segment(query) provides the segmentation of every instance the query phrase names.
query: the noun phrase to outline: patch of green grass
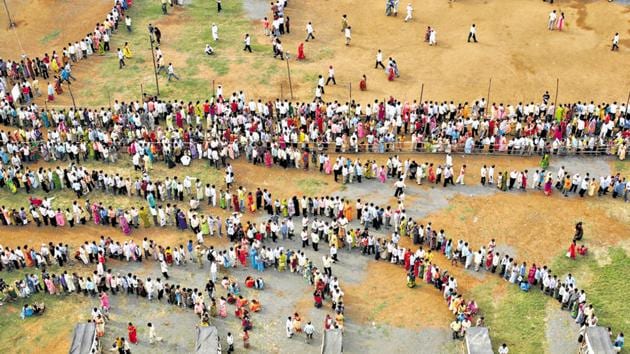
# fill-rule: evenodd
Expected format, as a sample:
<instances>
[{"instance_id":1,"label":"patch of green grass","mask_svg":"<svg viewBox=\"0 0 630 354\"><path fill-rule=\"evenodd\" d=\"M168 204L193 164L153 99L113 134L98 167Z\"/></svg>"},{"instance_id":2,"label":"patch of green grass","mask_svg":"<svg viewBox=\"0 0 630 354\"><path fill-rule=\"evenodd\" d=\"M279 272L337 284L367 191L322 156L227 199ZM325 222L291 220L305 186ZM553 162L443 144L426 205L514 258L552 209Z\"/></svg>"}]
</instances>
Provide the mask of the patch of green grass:
<instances>
[{"instance_id":1,"label":"patch of green grass","mask_svg":"<svg viewBox=\"0 0 630 354\"><path fill-rule=\"evenodd\" d=\"M306 179L301 179L297 181L297 185L302 193L309 196L315 195L319 195L322 191L323 187L327 185L327 183L316 179L310 178L304 178Z\"/></svg>"},{"instance_id":2,"label":"patch of green grass","mask_svg":"<svg viewBox=\"0 0 630 354\"><path fill-rule=\"evenodd\" d=\"M47 35L40 39L41 44L46 44L55 39L61 34L61 30L60 29L56 29L51 32L47 34Z\"/></svg>"},{"instance_id":3,"label":"patch of green grass","mask_svg":"<svg viewBox=\"0 0 630 354\"><path fill-rule=\"evenodd\" d=\"M545 307L550 298L539 294L522 292L516 285L508 284L504 295L499 298L496 297L494 292L500 285L502 281L498 279L493 279L472 289L472 296L477 302L485 317L486 324L490 329L490 336L495 350L503 343L507 343L511 350L518 353L534 353L541 352L546 346L545 319Z\"/></svg>"}]
</instances>

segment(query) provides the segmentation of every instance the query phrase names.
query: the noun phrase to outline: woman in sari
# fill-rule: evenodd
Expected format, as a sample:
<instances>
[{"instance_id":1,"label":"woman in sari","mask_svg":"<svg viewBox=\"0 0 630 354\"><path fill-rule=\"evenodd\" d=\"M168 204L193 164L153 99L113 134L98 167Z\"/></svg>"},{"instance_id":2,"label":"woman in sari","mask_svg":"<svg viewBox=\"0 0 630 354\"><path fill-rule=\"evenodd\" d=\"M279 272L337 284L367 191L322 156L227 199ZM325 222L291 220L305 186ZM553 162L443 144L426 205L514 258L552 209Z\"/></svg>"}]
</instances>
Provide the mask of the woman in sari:
<instances>
[{"instance_id":1,"label":"woman in sari","mask_svg":"<svg viewBox=\"0 0 630 354\"><path fill-rule=\"evenodd\" d=\"M271 167L273 162L271 154L269 150L266 150L264 154L264 162L266 167Z\"/></svg>"},{"instance_id":2,"label":"woman in sari","mask_svg":"<svg viewBox=\"0 0 630 354\"><path fill-rule=\"evenodd\" d=\"M564 12L561 12L561 13L557 21L557 27L558 31L562 31L563 27L564 29L565 21L565 17Z\"/></svg>"},{"instance_id":3,"label":"woman in sari","mask_svg":"<svg viewBox=\"0 0 630 354\"><path fill-rule=\"evenodd\" d=\"M137 344L138 340L137 339L137 330L135 326L130 322L128 324L128 336L129 342L133 344Z\"/></svg>"},{"instance_id":4,"label":"woman in sari","mask_svg":"<svg viewBox=\"0 0 630 354\"><path fill-rule=\"evenodd\" d=\"M99 296L101 307L107 311L111 310L110 309L110 302L107 293L103 292L101 292L101 293Z\"/></svg>"},{"instance_id":5,"label":"woman in sari","mask_svg":"<svg viewBox=\"0 0 630 354\"><path fill-rule=\"evenodd\" d=\"M385 166L381 166L378 171L378 177L381 183L385 183L386 179L386 169L383 167Z\"/></svg>"},{"instance_id":6,"label":"woman in sari","mask_svg":"<svg viewBox=\"0 0 630 354\"><path fill-rule=\"evenodd\" d=\"M326 159L324 163L324 170L326 174L330 175L332 171L332 166L330 160L331 159Z\"/></svg>"},{"instance_id":7,"label":"woman in sari","mask_svg":"<svg viewBox=\"0 0 630 354\"><path fill-rule=\"evenodd\" d=\"M94 322L96 326L96 333L98 337L103 337L105 333L105 325L104 320L101 314L98 314L96 320L95 318Z\"/></svg>"},{"instance_id":8,"label":"woman in sari","mask_svg":"<svg viewBox=\"0 0 630 354\"><path fill-rule=\"evenodd\" d=\"M126 217L124 213L122 213L119 218L119 222L121 227L122 232L126 235L130 235L131 233L131 228Z\"/></svg>"},{"instance_id":9,"label":"woman in sari","mask_svg":"<svg viewBox=\"0 0 630 354\"><path fill-rule=\"evenodd\" d=\"M55 76L54 81L55 82L54 86L55 92L57 95L61 95L63 92L62 86L61 83L61 79L57 76Z\"/></svg>"},{"instance_id":10,"label":"woman in sari","mask_svg":"<svg viewBox=\"0 0 630 354\"><path fill-rule=\"evenodd\" d=\"M128 42L125 42L123 49L123 54L125 59L128 59L132 58L132 53L129 46Z\"/></svg>"},{"instance_id":11,"label":"woman in sari","mask_svg":"<svg viewBox=\"0 0 630 354\"><path fill-rule=\"evenodd\" d=\"M64 213L59 209L57 209L56 215L55 217L57 225L57 226L61 227L65 226L65 220Z\"/></svg>"},{"instance_id":12,"label":"woman in sari","mask_svg":"<svg viewBox=\"0 0 630 354\"><path fill-rule=\"evenodd\" d=\"M359 87L361 91L366 91L367 89L367 80L366 75L363 75L361 80L360 81Z\"/></svg>"},{"instance_id":13,"label":"woman in sari","mask_svg":"<svg viewBox=\"0 0 630 354\"><path fill-rule=\"evenodd\" d=\"M227 317L227 303L224 297L222 296L219 301L219 315L220 317L225 318Z\"/></svg>"},{"instance_id":14,"label":"woman in sari","mask_svg":"<svg viewBox=\"0 0 630 354\"><path fill-rule=\"evenodd\" d=\"M304 43L300 43L297 50L298 54L297 55L297 60L303 60L305 59L304 48Z\"/></svg>"},{"instance_id":15,"label":"woman in sari","mask_svg":"<svg viewBox=\"0 0 630 354\"><path fill-rule=\"evenodd\" d=\"M234 211L238 213L239 211L240 213L240 204L238 199L238 195L237 194L233 194L232 196L232 200L231 201L233 205Z\"/></svg>"},{"instance_id":16,"label":"woman in sari","mask_svg":"<svg viewBox=\"0 0 630 354\"><path fill-rule=\"evenodd\" d=\"M572 258L570 259L575 260L576 256L576 242L577 241L573 240L569 248L567 253L567 257Z\"/></svg>"},{"instance_id":17,"label":"woman in sari","mask_svg":"<svg viewBox=\"0 0 630 354\"><path fill-rule=\"evenodd\" d=\"M544 193L546 196L550 196L552 193L552 188L553 184L551 176L548 175L546 181L544 185Z\"/></svg>"}]
</instances>

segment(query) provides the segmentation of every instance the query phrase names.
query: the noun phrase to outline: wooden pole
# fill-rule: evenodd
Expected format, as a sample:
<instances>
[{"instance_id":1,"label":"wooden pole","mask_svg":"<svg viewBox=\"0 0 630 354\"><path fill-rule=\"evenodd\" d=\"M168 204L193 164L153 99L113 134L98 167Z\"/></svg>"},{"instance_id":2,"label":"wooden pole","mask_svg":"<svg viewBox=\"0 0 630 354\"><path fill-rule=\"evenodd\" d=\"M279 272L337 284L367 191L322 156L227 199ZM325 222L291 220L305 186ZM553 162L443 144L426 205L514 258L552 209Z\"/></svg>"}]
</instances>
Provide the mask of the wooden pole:
<instances>
[{"instance_id":1,"label":"wooden pole","mask_svg":"<svg viewBox=\"0 0 630 354\"><path fill-rule=\"evenodd\" d=\"M213 78L212 83L212 93L211 95L214 99L215 95L215 81Z\"/></svg>"},{"instance_id":2,"label":"wooden pole","mask_svg":"<svg viewBox=\"0 0 630 354\"><path fill-rule=\"evenodd\" d=\"M16 23L13 20L10 13L6 0L3 0L5 9L6 11L9 23L9 28L11 28L16 27Z\"/></svg>"},{"instance_id":3,"label":"wooden pole","mask_svg":"<svg viewBox=\"0 0 630 354\"><path fill-rule=\"evenodd\" d=\"M292 88L292 84L290 72L289 59L289 52L286 52L286 58L287 70L289 86L290 90L290 95L292 101L294 99L293 94Z\"/></svg>"},{"instance_id":4,"label":"wooden pole","mask_svg":"<svg viewBox=\"0 0 630 354\"><path fill-rule=\"evenodd\" d=\"M489 79L489 84L488 89L487 96L486 109L490 104L490 96L491 88L492 78ZM486 111L487 113L487 108Z\"/></svg>"},{"instance_id":5,"label":"wooden pole","mask_svg":"<svg viewBox=\"0 0 630 354\"><path fill-rule=\"evenodd\" d=\"M143 89L143 85L141 82L140 86L141 96L141 102L144 102L144 94Z\"/></svg>"},{"instance_id":6,"label":"wooden pole","mask_svg":"<svg viewBox=\"0 0 630 354\"><path fill-rule=\"evenodd\" d=\"M350 81L349 86L349 97L351 101L352 99L352 85Z\"/></svg>"},{"instance_id":7,"label":"wooden pole","mask_svg":"<svg viewBox=\"0 0 630 354\"><path fill-rule=\"evenodd\" d=\"M153 69L155 78L156 88L156 96L159 96L159 87L158 74L157 70L155 54L153 45L154 41L152 32L151 34L150 32L149 37L150 43L152 56L153 62Z\"/></svg>"},{"instance_id":8,"label":"wooden pole","mask_svg":"<svg viewBox=\"0 0 630 354\"><path fill-rule=\"evenodd\" d=\"M420 101L419 103L422 104L423 95L424 87L424 83L422 83L421 86Z\"/></svg>"},{"instance_id":9,"label":"wooden pole","mask_svg":"<svg viewBox=\"0 0 630 354\"><path fill-rule=\"evenodd\" d=\"M111 109L111 98L109 90L107 90L108 100L110 111Z\"/></svg>"}]
</instances>

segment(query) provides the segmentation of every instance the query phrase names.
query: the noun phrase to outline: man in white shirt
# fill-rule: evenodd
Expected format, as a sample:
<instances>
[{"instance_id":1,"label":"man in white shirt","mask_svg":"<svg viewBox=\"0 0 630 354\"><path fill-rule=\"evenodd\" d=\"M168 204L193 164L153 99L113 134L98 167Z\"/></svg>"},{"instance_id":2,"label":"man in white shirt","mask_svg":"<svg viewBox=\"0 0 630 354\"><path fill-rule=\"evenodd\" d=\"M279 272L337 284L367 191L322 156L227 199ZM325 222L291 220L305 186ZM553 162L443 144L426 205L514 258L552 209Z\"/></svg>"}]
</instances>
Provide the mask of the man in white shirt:
<instances>
[{"instance_id":1,"label":"man in white shirt","mask_svg":"<svg viewBox=\"0 0 630 354\"><path fill-rule=\"evenodd\" d=\"M218 27L214 22L211 27L211 31L212 35L214 41L218 41L219 40L218 31Z\"/></svg>"},{"instance_id":2,"label":"man in white shirt","mask_svg":"<svg viewBox=\"0 0 630 354\"><path fill-rule=\"evenodd\" d=\"M472 38L476 44L477 43L476 34L476 25L474 24L472 24L470 28L468 37L467 42L470 42Z\"/></svg>"},{"instance_id":3,"label":"man in white shirt","mask_svg":"<svg viewBox=\"0 0 630 354\"><path fill-rule=\"evenodd\" d=\"M315 38L313 34L314 32L314 30L311 22L309 21L306 27L307 35L306 39L304 40L307 42L310 40L308 39L312 39L314 40Z\"/></svg>"},{"instance_id":4,"label":"man in white shirt","mask_svg":"<svg viewBox=\"0 0 630 354\"><path fill-rule=\"evenodd\" d=\"M548 20L548 30L553 30L554 27L556 22L557 16L556 10L553 10L553 11L549 13Z\"/></svg>"},{"instance_id":5,"label":"man in white shirt","mask_svg":"<svg viewBox=\"0 0 630 354\"><path fill-rule=\"evenodd\" d=\"M611 51L618 51L619 49L619 45L618 47L619 41L619 34L617 31L614 36L612 42L612 46Z\"/></svg>"},{"instance_id":6,"label":"man in white shirt","mask_svg":"<svg viewBox=\"0 0 630 354\"><path fill-rule=\"evenodd\" d=\"M379 67L379 66L383 69L385 69L385 67L383 64L383 55L381 50L379 48L376 55L376 58L375 69Z\"/></svg>"},{"instance_id":7,"label":"man in white shirt","mask_svg":"<svg viewBox=\"0 0 630 354\"><path fill-rule=\"evenodd\" d=\"M351 37L351 27L349 26L347 27L346 27L344 31L345 37L345 45L348 46L350 45Z\"/></svg>"},{"instance_id":8,"label":"man in white shirt","mask_svg":"<svg viewBox=\"0 0 630 354\"><path fill-rule=\"evenodd\" d=\"M332 81L334 86L335 84L336 86L335 74L334 69L332 65L330 65L328 71L328 78L326 81L325 85L328 85L330 81Z\"/></svg>"},{"instance_id":9,"label":"man in white shirt","mask_svg":"<svg viewBox=\"0 0 630 354\"><path fill-rule=\"evenodd\" d=\"M249 34L246 34L245 36L244 43L245 45L243 51L248 51L251 53L252 53L251 44L251 38Z\"/></svg>"},{"instance_id":10,"label":"man in white shirt","mask_svg":"<svg viewBox=\"0 0 630 354\"><path fill-rule=\"evenodd\" d=\"M404 21L407 22L412 19L412 15L413 9L411 2L410 4L409 2L406 8L406 11L407 13L405 18Z\"/></svg>"}]
</instances>

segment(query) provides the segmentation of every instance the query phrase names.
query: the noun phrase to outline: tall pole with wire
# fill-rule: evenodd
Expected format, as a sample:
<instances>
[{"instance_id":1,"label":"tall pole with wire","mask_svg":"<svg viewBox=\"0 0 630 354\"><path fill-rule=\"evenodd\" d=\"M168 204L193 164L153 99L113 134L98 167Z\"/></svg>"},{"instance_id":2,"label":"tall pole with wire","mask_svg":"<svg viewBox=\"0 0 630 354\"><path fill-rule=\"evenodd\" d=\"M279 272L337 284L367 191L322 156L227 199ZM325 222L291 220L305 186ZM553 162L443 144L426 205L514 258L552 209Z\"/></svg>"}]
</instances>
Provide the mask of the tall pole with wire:
<instances>
[{"instance_id":1,"label":"tall pole with wire","mask_svg":"<svg viewBox=\"0 0 630 354\"><path fill-rule=\"evenodd\" d=\"M7 15L9 23L9 28L11 28L16 27L16 23L13 20L10 13L6 0L3 0L4 5Z\"/></svg>"},{"instance_id":2,"label":"tall pole with wire","mask_svg":"<svg viewBox=\"0 0 630 354\"><path fill-rule=\"evenodd\" d=\"M153 33L150 33L149 37L150 41L151 49L153 64L153 69L155 78L156 88L156 96L159 96L159 87L158 74L157 70L155 54L153 45L154 43Z\"/></svg>"},{"instance_id":3,"label":"tall pole with wire","mask_svg":"<svg viewBox=\"0 0 630 354\"><path fill-rule=\"evenodd\" d=\"M289 57L289 53L287 50L286 54L286 58L287 68L288 79L290 91L290 95L292 100L294 99L293 94L292 87L292 83L290 74Z\"/></svg>"}]
</instances>

